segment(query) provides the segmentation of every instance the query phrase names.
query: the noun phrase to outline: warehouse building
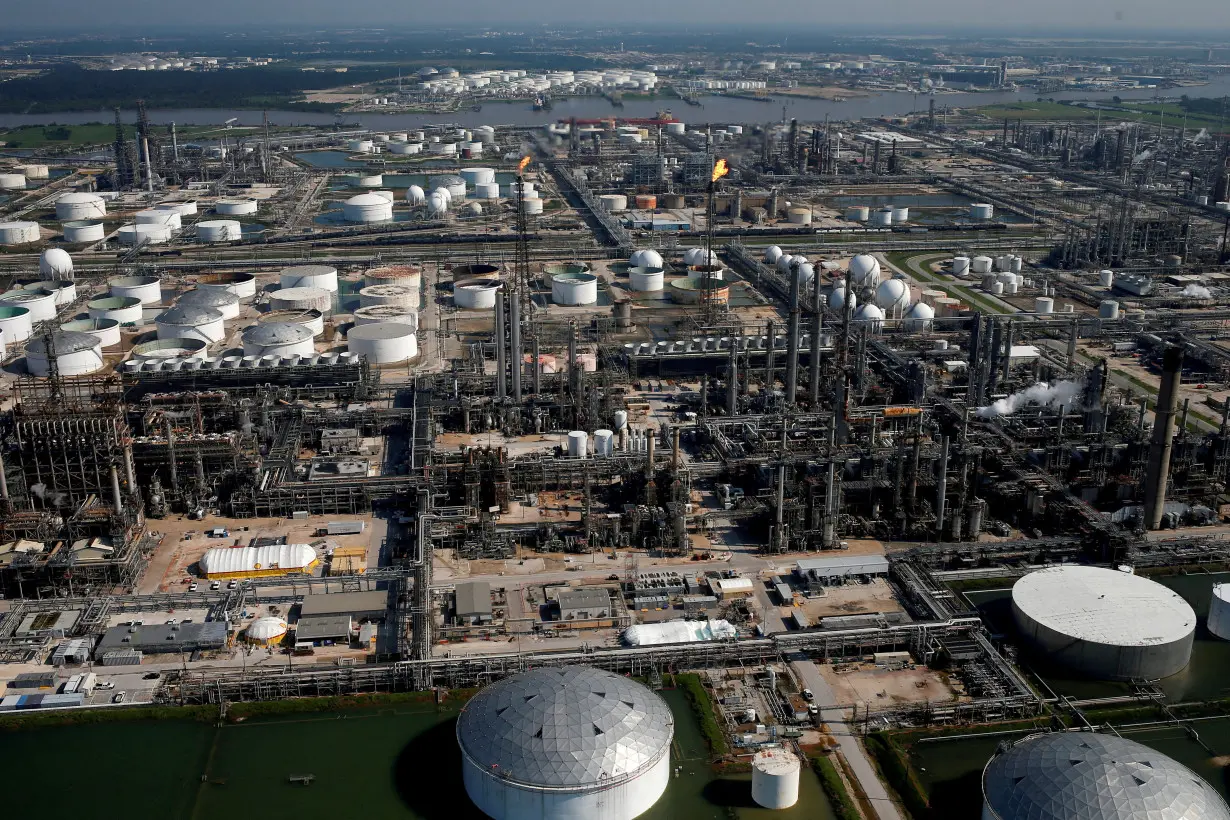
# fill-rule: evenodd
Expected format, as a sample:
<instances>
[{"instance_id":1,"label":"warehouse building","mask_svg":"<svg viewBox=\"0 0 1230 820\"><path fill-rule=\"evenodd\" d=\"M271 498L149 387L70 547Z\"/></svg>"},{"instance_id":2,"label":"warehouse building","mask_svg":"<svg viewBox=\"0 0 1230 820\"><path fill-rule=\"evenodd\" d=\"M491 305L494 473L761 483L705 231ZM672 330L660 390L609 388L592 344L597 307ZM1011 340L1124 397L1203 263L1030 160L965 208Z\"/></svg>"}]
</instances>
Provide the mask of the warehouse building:
<instances>
[{"instance_id":1,"label":"warehouse building","mask_svg":"<svg viewBox=\"0 0 1230 820\"><path fill-rule=\"evenodd\" d=\"M458 622L464 624L482 623L491 621L492 617L491 591L489 582L465 582L456 584L455 595L455 616Z\"/></svg>"},{"instance_id":2,"label":"warehouse building","mask_svg":"<svg viewBox=\"0 0 1230 820\"><path fill-rule=\"evenodd\" d=\"M227 624L223 621L211 621L200 623L170 624L132 626L119 626L108 629L104 634L95 651L99 655L115 650L126 649L136 650L145 654L172 653L189 653L201 651L216 651L226 647L228 639Z\"/></svg>"},{"instance_id":3,"label":"warehouse building","mask_svg":"<svg viewBox=\"0 0 1230 820\"><path fill-rule=\"evenodd\" d=\"M330 641L349 642L353 628L352 616L344 615L325 615L300 618L296 625L295 632L296 643L316 643L324 641Z\"/></svg>"},{"instance_id":4,"label":"warehouse building","mask_svg":"<svg viewBox=\"0 0 1230 820\"><path fill-rule=\"evenodd\" d=\"M889 562L884 556L871 555L867 556L844 556L829 558L810 558L797 560L794 572L799 579L809 585L831 586L844 584L853 580L862 580L886 576L889 570Z\"/></svg>"},{"instance_id":5,"label":"warehouse building","mask_svg":"<svg viewBox=\"0 0 1230 820\"><path fill-rule=\"evenodd\" d=\"M754 586L752 580L747 578L716 578L710 580L710 586L715 596L720 600L728 599L734 597L754 595Z\"/></svg>"},{"instance_id":6,"label":"warehouse building","mask_svg":"<svg viewBox=\"0 0 1230 820\"><path fill-rule=\"evenodd\" d=\"M560 590L557 601L559 608L561 621L600 619L612 617L612 607L610 595L605 588L585 588L573 590Z\"/></svg>"},{"instance_id":7,"label":"warehouse building","mask_svg":"<svg viewBox=\"0 0 1230 820\"><path fill-rule=\"evenodd\" d=\"M320 616L335 616L346 615L356 621L380 621L386 617L388 605L388 593L383 590L320 594L310 594L305 597L300 605L299 620Z\"/></svg>"},{"instance_id":8,"label":"warehouse building","mask_svg":"<svg viewBox=\"0 0 1230 820\"><path fill-rule=\"evenodd\" d=\"M207 551L199 562L200 574L209 579L217 579L263 577L293 574L310 574L319 561L316 551L310 546L305 544L279 544L254 547L216 548Z\"/></svg>"}]
</instances>

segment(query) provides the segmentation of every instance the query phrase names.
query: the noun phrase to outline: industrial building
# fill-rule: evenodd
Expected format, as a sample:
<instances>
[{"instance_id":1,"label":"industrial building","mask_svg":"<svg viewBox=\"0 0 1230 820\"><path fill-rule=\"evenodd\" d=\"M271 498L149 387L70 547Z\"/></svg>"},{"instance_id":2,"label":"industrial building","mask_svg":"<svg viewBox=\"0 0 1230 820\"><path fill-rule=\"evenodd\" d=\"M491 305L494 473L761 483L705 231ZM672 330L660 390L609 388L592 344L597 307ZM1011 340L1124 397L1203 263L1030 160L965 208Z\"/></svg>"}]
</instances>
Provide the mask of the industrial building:
<instances>
[{"instance_id":1,"label":"industrial building","mask_svg":"<svg viewBox=\"0 0 1230 820\"><path fill-rule=\"evenodd\" d=\"M584 588L582 589L565 589L558 592L557 601L560 620L565 621L611 618L612 614L612 603L610 593L605 588Z\"/></svg>"},{"instance_id":2,"label":"industrial building","mask_svg":"<svg viewBox=\"0 0 1230 820\"><path fill-rule=\"evenodd\" d=\"M457 584L455 594L454 613L457 620L463 624L476 623L482 623L490 620L492 616L491 588L488 582L465 582Z\"/></svg>"},{"instance_id":3,"label":"industrial building","mask_svg":"<svg viewBox=\"0 0 1230 820\"><path fill-rule=\"evenodd\" d=\"M380 590L357 592L338 592L326 594L307 594L300 603L299 618L322 616L347 615L358 621L379 621L385 619L388 608L388 593Z\"/></svg>"},{"instance_id":4,"label":"industrial building","mask_svg":"<svg viewBox=\"0 0 1230 820\"><path fill-rule=\"evenodd\" d=\"M215 579L261 577L305 573L310 573L320 561L315 550L306 544L282 544L257 547L216 548L207 551L200 561L200 571L205 578Z\"/></svg>"},{"instance_id":5,"label":"industrial building","mask_svg":"<svg viewBox=\"0 0 1230 820\"><path fill-rule=\"evenodd\" d=\"M95 658L116 650L130 650L144 654L163 654L172 653L189 654L222 650L228 645L229 639L227 623L218 621L209 621L201 623L190 623L120 626L113 627L105 631L94 650Z\"/></svg>"}]
</instances>

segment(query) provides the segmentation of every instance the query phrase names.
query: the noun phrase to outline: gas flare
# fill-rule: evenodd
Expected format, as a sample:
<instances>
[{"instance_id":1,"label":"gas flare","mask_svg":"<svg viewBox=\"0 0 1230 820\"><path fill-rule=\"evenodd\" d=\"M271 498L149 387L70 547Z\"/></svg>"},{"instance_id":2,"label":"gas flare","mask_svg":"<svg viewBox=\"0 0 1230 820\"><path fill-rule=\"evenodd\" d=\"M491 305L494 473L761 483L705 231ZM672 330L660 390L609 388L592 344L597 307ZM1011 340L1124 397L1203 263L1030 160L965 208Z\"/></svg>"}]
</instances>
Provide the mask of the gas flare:
<instances>
[{"instance_id":1,"label":"gas flare","mask_svg":"<svg viewBox=\"0 0 1230 820\"><path fill-rule=\"evenodd\" d=\"M522 172L525 168L531 161L531 157L527 155L520 160L518 167L518 173Z\"/></svg>"},{"instance_id":2,"label":"gas flare","mask_svg":"<svg viewBox=\"0 0 1230 820\"><path fill-rule=\"evenodd\" d=\"M711 181L715 182L729 173L729 168L725 159L718 159L713 169Z\"/></svg>"}]
</instances>

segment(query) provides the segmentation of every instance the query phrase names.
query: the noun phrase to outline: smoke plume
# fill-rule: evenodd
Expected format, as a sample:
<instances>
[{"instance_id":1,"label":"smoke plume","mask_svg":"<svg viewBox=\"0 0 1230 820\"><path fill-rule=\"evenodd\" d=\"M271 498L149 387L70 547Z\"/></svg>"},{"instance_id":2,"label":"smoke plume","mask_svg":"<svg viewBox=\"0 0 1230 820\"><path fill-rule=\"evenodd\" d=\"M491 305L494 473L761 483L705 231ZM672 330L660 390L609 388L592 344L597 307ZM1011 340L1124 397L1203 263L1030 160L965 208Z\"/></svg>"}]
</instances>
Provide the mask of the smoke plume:
<instances>
[{"instance_id":1,"label":"smoke plume","mask_svg":"<svg viewBox=\"0 0 1230 820\"><path fill-rule=\"evenodd\" d=\"M1188 284L1179 295L1182 297L1200 299L1212 299L1212 292L1207 288L1196 284Z\"/></svg>"},{"instance_id":2,"label":"smoke plume","mask_svg":"<svg viewBox=\"0 0 1230 820\"><path fill-rule=\"evenodd\" d=\"M1061 381L1053 384L1043 382L977 409L977 415L982 418L993 418L1006 415L1011 415L1027 405L1042 405L1052 407L1073 407L1083 389L1083 385L1076 381Z\"/></svg>"}]
</instances>

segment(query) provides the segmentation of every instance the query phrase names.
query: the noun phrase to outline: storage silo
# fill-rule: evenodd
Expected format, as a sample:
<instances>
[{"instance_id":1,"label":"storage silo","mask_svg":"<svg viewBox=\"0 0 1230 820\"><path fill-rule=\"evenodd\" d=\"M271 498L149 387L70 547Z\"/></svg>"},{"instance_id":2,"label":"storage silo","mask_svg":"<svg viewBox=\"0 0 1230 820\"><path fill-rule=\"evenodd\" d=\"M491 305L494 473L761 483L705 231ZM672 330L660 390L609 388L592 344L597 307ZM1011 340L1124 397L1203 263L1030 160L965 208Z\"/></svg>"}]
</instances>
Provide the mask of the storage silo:
<instances>
[{"instance_id":1,"label":"storage silo","mask_svg":"<svg viewBox=\"0 0 1230 820\"><path fill-rule=\"evenodd\" d=\"M0 190L21 190L25 188L27 183L27 177L22 173L0 173Z\"/></svg>"},{"instance_id":2,"label":"storage silo","mask_svg":"<svg viewBox=\"0 0 1230 820\"><path fill-rule=\"evenodd\" d=\"M0 329L6 344L11 344L29 339L33 325L31 312L27 307L17 304L0 302Z\"/></svg>"},{"instance_id":3,"label":"storage silo","mask_svg":"<svg viewBox=\"0 0 1230 820\"><path fill-rule=\"evenodd\" d=\"M120 344L121 338L120 323L113 319L95 318L88 318L69 321L60 325L60 329L68 332L87 333L96 337L100 340L102 347L110 347Z\"/></svg>"},{"instance_id":4,"label":"storage silo","mask_svg":"<svg viewBox=\"0 0 1230 820\"><path fill-rule=\"evenodd\" d=\"M965 256L957 256L953 258L951 265L953 275L958 276L964 276L969 273L971 261L969 257Z\"/></svg>"},{"instance_id":5,"label":"storage silo","mask_svg":"<svg viewBox=\"0 0 1230 820\"><path fill-rule=\"evenodd\" d=\"M670 781L670 750L674 725L671 711L660 697L636 681L605 671L583 666L542 667L519 673L487 686L468 702L457 721L457 739L462 752L463 778L467 794L480 810L495 820L586 818L590 820L629 820L646 812L661 796Z\"/></svg>"},{"instance_id":6,"label":"storage silo","mask_svg":"<svg viewBox=\"0 0 1230 820\"><path fill-rule=\"evenodd\" d=\"M1179 672L1189 663L1197 619L1190 605L1174 591L1142 576L1097 567L1072 565L1046 568L1029 573L1012 586L1012 609L1017 628L1028 647L1041 656L1076 673L1099 680L1156 680Z\"/></svg>"},{"instance_id":7,"label":"storage silo","mask_svg":"<svg viewBox=\"0 0 1230 820\"><path fill-rule=\"evenodd\" d=\"M139 299L142 304L158 304L162 303L161 283L159 277L138 275L113 278L107 282L111 296L120 297L134 297Z\"/></svg>"},{"instance_id":8,"label":"storage silo","mask_svg":"<svg viewBox=\"0 0 1230 820\"><path fill-rule=\"evenodd\" d=\"M1213 585L1207 620L1207 625L1209 632L1219 638L1230 640L1230 584L1223 583Z\"/></svg>"},{"instance_id":9,"label":"storage silo","mask_svg":"<svg viewBox=\"0 0 1230 820\"><path fill-rule=\"evenodd\" d=\"M105 199L95 194L84 192L72 192L65 194L58 199L55 204L56 219L60 221L92 220L104 218L107 212Z\"/></svg>"},{"instance_id":10,"label":"storage silo","mask_svg":"<svg viewBox=\"0 0 1230 820\"><path fill-rule=\"evenodd\" d=\"M37 242L41 236L38 223L29 221L15 221L11 222L0 222L0 245L13 245Z\"/></svg>"},{"instance_id":11,"label":"storage silo","mask_svg":"<svg viewBox=\"0 0 1230 820\"><path fill-rule=\"evenodd\" d=\"M41 254L39 264L40 274L47 279L71 279L74 271L73 263L70 255L64 250L60 248L49 248Z\"/></svg>"},{"instance_id":12,"label":"storage silo","mask_svg":"<svg viewBox=\"0 0 1230 820\"><path fill-rule=\"evenodd\" d=\"M170 241L172 236L172 230L168 225L160 224L141 223L121 226L116 233L116 239L120 244L134 246L144 243L153 244L164 244Z\"/></svg>"},{"instance_id":13,"label":"storage silo","mask_svg":"<svg viewBox=\"0 0 1230 820\"><path fill-rule=\"evenodd\" d=\"M197 288L181 295L176 302L177 305L205 307L213 309L221 313L224 319L232 319L238 317L240 312L240 305L239 298L228 290L212 289L201 289Z\"/></svg>"},{"instance_id":14,"label":"storage silo","mask_svg":"<svg viewBox=\"0 0 1230 820\"><path fill-rule=\"evenodd\" d=\"M158 339L183 338L197 338L210 343L222 340L225 335L224 317L220 312L211 308L188 306L177 306L158 315L155 322Z\"/></svg>"},{"instance_id":15,"label":"storage silo","mask_svg":"<svg viewBox=\"0 0 1230 820\"><path fill-rule=\"evenodd\" d=\"M324 265L306 265L286 268L282 269L279 274L279 286L284 289L305 287L312 288L318 288L332 292L338 291L338 272L335 267Z\"/></svg>"},{"instance_id":16,"label":"storage silo","mask_svg":"<svg viewBox=\"0 0 1230 820\"><path fill-rule=\"evenodd\" d=\"M243 332L242 341L244 354L257 356L272 355L287 357L295 355L310 356L315 354L312 330L303 324L281 323L268 323L254 325Z\"/></svg>"},{"instance_id":17,"label":"storage silo","mask_svg":"<svg viewBox=\"0 0 1230 820\"><path fill-rule=\"evenodd\" d=\"M753 756L751 793L754 801L764 808L779 810L793 806L798 800L801 765L797 755L784 748L771 748L759 751Z\"/></svg>"},{"instance_id":18,"label":"storage silo","mask_svg":"<svg viewBox=\"0 0 1230 820\"><path fill-rule=\"evenodd\" d=\"M215 243L237 241L242 240L242 224L236 220L207 220L196 223L196 239L203 243Z\"/></svg>"},{"instance_id":19,"label":"storage silo","mask_svg":"<svg viewBox=\"0 0 1230 820\"><path fill-rule=\"evenodd\" d=\"M57 331L51 334L51 346L49 350L46 336L40 335L29 340L26 349L27 370L35 376L47 376L50 372L50 362L53 355L59 375L72 376L88 374L100 370L104 364L101 340L93 334L67 331Z\"/></svg>"},{"instance_id":20,"label":"storage silo","mask_svg":"<svg viewBox=\"0 0 1230 820\"><path fill-rule=\"evenodd\" d=\"M587 305L596 303L598 291L597 286L597 277L591 273L576 273L568 272L551 276L552 296L553 302L559 305Z\"/></svg>"},{"instance_id":21,"label":"storage silo","mask_svg":"<svg viewBox=\"0 0 1230 820\"><path fill-rule=\"evenodd\" d=\"M496 293L502 286L499 281L487 279L471 279L453 282L453 297L455 306L464 309L494 309Z\"/></svg>"},{"instance_id":22,"label":"storage silo","mask_svg":"<svg viewBox=\"0 0 1230 820\"><path fill-rule=\"evenodd\" d=\"M569 457L578 458L585 458L588 453L588 434L584 431L572 431L568 433L567 442L567 452Z\"/></svg>"},{"instance_id":23,"label":"storage silo","mask_svg":"<svg viewBox=\"0 0 1230 820\"><path fill-rule=\"evenodd\" d=\"M217 214L227 216L234 216L255 215L258 210L257 200L249 198L218 199L214 205L214 209Z\"/></svg>"},{"instance_id":24,"label":"storage silo","mask_svg":"<svg viewBox=\"0 0 1230 820\"><path fill-rule=\"evenodd\" d=\"M664 285L664 270L660 267L637 266L629 269L630 286L633 291L644 292L661 291Z\"/></svg>"},{"instance_id":25,"label":"storage silo","mask_svg":"<svg viewBox=\"0 0 1230 820\"><path fill-rule=\"evenodd\" d=\"M106 228L103 222L95 220L80 220L62 223L64 241L68 243L91 243L103 240L106 235Z\"/></svg>"},{"instance_id":26,"label":"storage silo","mask_svg":"<svg viewBox=\"0 0 1230 820\"><path fill-rule=\"evenodd\" d=\"M416 330L408 325L387 322L368 324L352 327L347 334L347 347L349 352L365 356L371 364L395 364L414 358L418 353Z\"/></svg>"},{"instance_id":27,"label":"storage silo","mask_svg":"<svg viewBox=\"0 0 1230 820\"><path fill-rule=\"evenodd\" d=\"M595 456L609 456L613 454L613 449L614 431L607 429L599 429L594 431L593 446L593 452Z\"/></svg>"},{"instance_id":28,"label":"storage silo","mask_svg":"<svg viewBox=\"0 0 1230 820\"><path fill-rule=\"evenodd\" d=\"M324 289L312 287L297 287L282 289L269 294L269 306L271 310L298 310L315 309L327 314L332 306L333 293Z\"/></svg>"},{"instance_id":29,"label":"storage silo","mask_svg":"<svg viewBox=\"0 0 1230 820\"><path fill-rule=\"evenodd\" d=\"M122 325L129 325L141 322L143 315L143 308L139 298L126 296L121 297L109 296L87 302L87 312L89 317L114 319Z\"/></svg>"}]
</instances>

